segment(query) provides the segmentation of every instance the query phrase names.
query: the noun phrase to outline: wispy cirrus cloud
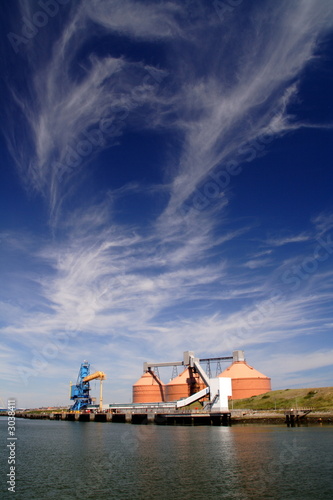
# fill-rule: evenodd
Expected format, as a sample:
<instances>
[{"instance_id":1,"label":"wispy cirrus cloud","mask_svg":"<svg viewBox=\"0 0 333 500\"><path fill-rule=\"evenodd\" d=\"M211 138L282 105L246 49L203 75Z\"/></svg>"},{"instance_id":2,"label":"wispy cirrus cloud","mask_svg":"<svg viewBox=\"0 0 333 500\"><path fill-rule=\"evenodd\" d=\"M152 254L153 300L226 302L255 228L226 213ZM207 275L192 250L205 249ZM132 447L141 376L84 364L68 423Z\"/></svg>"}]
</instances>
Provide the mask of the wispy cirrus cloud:
<instances>
[{"instance_id":1,"label":"wispy cirrus cloud","mask_svg":"<svg viewBox=\"0 0 333 500\"><path fill-rule=\"evenodd\" d=\"M265 258L267 259L253 259L246 262L245 262L244 266L249 268L251 269L255 269L272 265L272 261L273 260Z\"/></svg>"},{"instance_id":2,"label":"wispy cirrus cloud","mask_svg":"<svg viewBox=\"0 0 333 500\"><path fill-rule=\"evenodd\" d=\"M179 36L183 36L183 30L181 26L181 18L186 17L186 12L183 8L181 3L172 1L155 3L134 2L130 0L115 0L106 4L98 0L94 0L84 6L87 16L97 24L112 32L124 34L131 37L148 40L168 39ZM180 19L177 19L177 14Z\"/></svg>"},{"instance_id":3,"label":"wispy cirrus cloud","mask_svg":"<svg viewBox=\"0 0 333 500\"><path fill-rule=\"evenodd\" d=\"M181 2L149 3L116 0L107 3L96 0L87 4L79 3L72 8L69 19L54 42L51 57L47 53L37 61L28 51L31 78L28 82L29 93L22 95L18 89L12 88L12 93L27 121L27 131L34 147L30 150L13 143L13 135L7 134L12 140L11 148L22 174L36 190L46 194L53 214L68 188L62 174L64 169L76 177L83 166L94 159L95 153L110 146L115 138L119 139L125 127L130 125L133 111L145 105L145 119L140 119L136 126L149 129L154 124L158 127L176 127L184 137L177 167L174 171L167 213L179 208L194 191L197 184L214 168L231 158L243 157L243 161L247 161L246 144L261 136L278 136L301 125L288 112L288 105L298 94L296 81L307 64L313 59L317 38L332 26L332 4L326 1L320 3L304 0L294 4L287 2L247 6L247 29L236 47L233 43L234 38L233 25L222 25L214 10L200 22L188 23L188 13ZM162 78L169 74L169 84L163 95L155 81L147 78L149 67L146 62L132 59L125 51L120 55L112 55L112 46L107 54L85 49L94 34L102 40L109 34L126 36L134 40L139 38L154 43L164 39L170 51L164 70L151 65L153 71ZM202 46L199 35L205 25L212 27ZM94 130L94 139L86 137L90 130ZM237 22L237 10L229 21ZM216 40L220 40L219 51L215 50ZM267 23L269 9L269 28Z\"/></svg>"},{"instance_id":4,"label":"wispy cirrus cloud","mask_svg":"<svg viewBox=\"0 0 333 500\"><path fill-rule=\"evenodd\" d=\"M276 237L269 238L266 242L267 245L275 247L278 247L294 243L303 243L311 240L312 238L310 234L302 233L300 234L292 235Z\"/></svg>"},{"instance_id":5,"label":"wispy cirrus cloud","mask_svg":"<svg viewBox=\"0 0 333 500\"><path fill-rule=\"evenodd\" d=\"M306 66L314 57L314 51L319 33L323 33L332 26L333 12L329 2L323 3L319 9L315 2L302 1L292 5L285 2L273 6L269 4L269 16L270 30L267 25L268 13L263 5L249 7L249 19L253 20L253 26L249 25L240 45L230 51L230 44L233 39L233 32L227 29L221 35L221 46L219 51L215 51L216 34L207 37L205 45L199 52L198 57L182 60L182 71L180 76L179 127L183 130L185 139L179 166L179 172L174 181L169 207L171 211L186 200L194 190L196 185L211 171L228 160L241 158L246 162L250 155L246 150L249 143L258 137L271 136L276 137L290 130L302 126L288 112L288 106L297 96L298 90L296 81ZM198 76L198 66L204 57L211 61L211 53L214 53L214 63L205 69L205 76ZM233 57L237 54L237 61L243 61L235 68ZM185 75L192 76L187 81ZM227 61L231 64L221 65Z\"/></svg>"},{"instance_id":6,"label":"wispy cirrus cloud","mask_svg":"<svg viewBox=\"0 0 333 500\"><path fill-rule=\"evenodd\" d=\"M94 326L99 332L97 314L104 315L108 323L108 332L120 327L129 331L137 329L138 325L149 321L171 305L196 298L198 287L208 285L221 278L224 272L223 261L216 265L209 265L207 254L211 246L210 227L200 234L195 234L195 227L184 228L183 234L166 239L153 233L143 237L131 228L126 228L110 222L107 206L99 205L73 213L64 223L65 238L59 243L42 244L40 249L35 253L35 258L49 268L47 272L37 278L44 297L50 305L53 313L48 316L41 315L38 320L38 330L43 331L47 325L42 321L43 317L52 329L65 328L66 322L71 322L71 318L85 314L95 318ZM37 327L33 318L31 329L25 320L23 330L25 334Z\"/></svg>"},{"instance_id":7,"label":"wispy cirrus cloud","mask_svg":"<svg viewBox=\"0 0 333 500\"><path fill-rule=\"evenodd\" d=\"M333 228L333 214L326 212L328 213L322 213L318 215L312 219L312 223L314 224L315 228L319 235L321 235L327 232Z\"/></svg>"},{"instance_id":8,"label":"wispy cirrus cloud","mask_svg":"<svg viewBox=\"0 0 333 500\"><path fill-rule=\"evenodd\" d=\"M305 352L294 353L286 352L283 355L284 362L283 366L284 378L291 374L296 375L303 371L313 370L324 367L330 367L333 363L333 350L319 350L312 351L311 353ZM278 365L279 361L279 356L272 354L271 358L269 362L265 361L262 362L264 369L272 371L272 375L280 376Z\"/></svg>"},{"instance_id":9,"label":"wispy cirrus cloud","mask_svg":"<svg viewBox=\"0 0 333 500\"><path fill-rule=\"evenodd\" d=\"M333 3L311 0L241 3L222 24L214 9L201 2L206 16L191 18L184 2L97 1L73 3L66 16L57 18L19 54L27 77L24 85L9 81L10 94L20 119L6 121L6 138L24 184L45 198L51 216L52 236L21 239L21 233L4 235L13 252L29 264L24 280L15 281L16 300L7 309L2 334L8 345L14 335L20 348L17 362L32 370L31 360L39 355L46 360L50 379L56 372L51 359L60 359L67 377L66 362L95 351L106 365L115 350L120 378L129 379L128 355L141 360L147 355L158 356L165 352L177 359L184 348L215 355L237 348L250 348L312 334L324 327L317 311L323 310L326 325L332 320L329 308L331 280L324 263L317 273L309 273L295 292L280 280L284 272L293 268L315 241L313 228L253 236L253 219L238 219L231 228L229 216L233 185L218 186L218 195L200 212L192 201L201 182L219 183L214 173L227 165L239 168L235 179L252 160L267 153L273 139L310 124L296 118L300 81L307 65L314 60L317 43L333 25ZM77 200L73 195L98 165L99 153L123 142L126 132L165 133L173 151L154 167L159 173L157 181L148 183L138 161L121 185L111 182L92 199ZM117 202L139 194L155 198L152 210L141 224L124 217ZM73 332L65 349L60 347L53 358L45 353L60 332ZM330 213L312 219L317 233L323 234L333 226ZM274 286L282 290L283 301L268 303ZM299 253L277 255L297 244L303 245ZM20 16L33 13L31 4L23 1ZM119 174L121 166L116 163L111 166ZM64 201L73 201L69 210ZM181 210L185 202L191 210Z\"/></svg>"},{"instance_id":10,"label":"wispy cirrus cloud","mask_svg":"<svg viewBox=\"0 0 333 500\"><path fill-rule=\"evenodd\" d=\"M321 272L310 277L296 293L286 285L275 283L273 288L267 274L252 274L255 269L240 268L235 273L235 262L230 256L223 261L211 261L212 235L207 231L194 241L190 231L166 241L154 233L142 235L130 228L114 223L107 207L96 205L76 212L65 221L62 241L41 244L38 250L33 251L38 268L44 267L43 273L30 272L30 283L37 282L40 299L31 310L26 310L20 294L31 294L31 285L17 283L16 303L10 308L3 305L7 315L1 331L4 346L11 344L13 337L20 348L16 350L16 362L23 368L15 373L13 382L19 383L22 373L28 373L30 385L42 369L45 376L52 378L55 369L53 364L64 363L63 375L72 378L68 364L93 352L107 372L110 356L116 358L117 376L120 380L119 391L129 392L128 377L134 382L145 358L178 360L182 351L190 348L201 355L217 355L243 347L249 354L259 346L291 341L298 338L311 337L320 332L329 332L332 315L330 311L332 275ZM139 366L122 364L130 354ZM258 368L270 375L270 370L259 364ZM275 291L280 293L279 300L271 299Z\"/></svg>"},{"instance_id":11,"label":"wispy cirrus cloud","mask_svg":"<svg viewBox=\"0 0 333 500\"><path fill-rule=\"evenodd\" d=\"M7 139L23 180L26 184L45 196L50 207L51 215L55 217L57 209L68 190L68 186L87 163L91 163L100 151L118 142L124 128L132 121L131 116L134 110L146 106L146 118L135 125L147 127L147 121L151 122L150 118L149 105L155 105L156 83L168 74L164 70L152 67L143 61L130 59L126 54L114 56L109 54L99 55L93 51L85 51L84 48L99 26L107 25L110 33L129 33L132 37L135 29L140 27L144 39L161 35L161 26L157 30L156 22L165 20L165 16L171 16L168 25L177 25L173 15L178 9L170 3L165 6L136 6L131 2L120 3L115 1L106 6L102 1L87 5L79 3L71 9L69 19L58 36L54 41L51 54L40 52L39 60L35 58L31 50L27 52L27 64L31 75L24 92L9 83L12 98L26 120L26 140L19 145L14 138L16 126L12 123L13 130L6 131ZM39 43L36 37L31 45Z\"/></svg>"}]
</instances>

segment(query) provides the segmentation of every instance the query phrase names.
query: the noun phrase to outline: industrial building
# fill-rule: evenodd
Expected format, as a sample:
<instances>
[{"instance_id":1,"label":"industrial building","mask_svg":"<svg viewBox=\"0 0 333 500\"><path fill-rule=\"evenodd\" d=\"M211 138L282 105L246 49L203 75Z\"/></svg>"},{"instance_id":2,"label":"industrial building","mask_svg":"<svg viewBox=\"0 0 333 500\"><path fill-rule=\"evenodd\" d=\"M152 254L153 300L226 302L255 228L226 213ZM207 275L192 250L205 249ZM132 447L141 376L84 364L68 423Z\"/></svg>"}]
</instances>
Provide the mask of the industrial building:
<instances>
[{"instance_id":1,"label":"industrial building","mask_svg":"<svg viewBox=\"0 0 333 500\"><path fill-rule=\"evenodd\" d=\"M218 377L224 377L231 378L232 384L232 394L231 399L235 400L247 398L265 393L271 390L271 379L258 371L246 363L243 351L234 351L234 358L233 363L222 372Z\"/></svg>"},{"instance_id":2,"label":"industrial building","mask_svg":"<svg viewBox=\"0 0 333 500\"><path fill-rule=\"evenodd\" d=\"M209 367L211 362L216 362L232 360L231 364L216 377L221 378L231 379L231 393L229 399L241 399L265 393L271 390L271 379L247 364L244 356L244 352L240 350L235 350L232 356L216 358L206 358L202 359L194 358L193 352L184 353L184 362L156 363L144 363L144 372L142 376L133 386L133 403L142 403L165 402L181 401L200 393L211 384L211 381L216 379L211 378L211 374L207 375L201 367L200 363L207 362ZM166 367L168 366L186 366L183 372L165 385L160 379L155 371L159 367ZM190 365L188 357L188 353L196 360L196 364ZM207 393L200 398L202 402L208 399Z\"/></svg>"},{"instance_id":3,"label":"industrial building","mask_svg":"<svg viewBox=\"0 0 333 500\"><path fill-rule=\"evenodd\" d=\"M210 358L195 358L193 351L184 351L182 361L166 362L145 362L143 368L143 374L137 382L133 384L133 401L130 405L133 410L140 410L141 405L149 405L153 404L165 409L173 408L175 410L186 407L196 402L201 402L203 410L214 413L218 412L225 413L229 411L228 400L242 399L271 391L271 383L270 379L246 363L243 351L238 350L233 352L233 356ZM103 410L102 382L106 379L105 373L100 371L90 374L90 364L85 360L81 365L76 384L71 386L70 397L74 402L70 411L77 412L84 411L97 406L92 404L92 399L90 395L90 380L100 380L100 393L99 410ZM161 367L173 367L174 376L166 384L160 379L158 369ZM232 361L231 365L220 373L221 362ZM216 377L212 376L211 364L216 364ZM121 405L108 405L111 407L120 409ZM180 366L183 371L178 375L177 370ZM206 363L207 367L205 371L201 363Z\"/></svg>"},{"instance_id":4,"label":"industrial building","mask_svg":"<svg viewBox=\"0 0 333 500\"><path fill-rule=\"evenodd\" d=\"M152 403L173 403L176 409L182 408L197 401L201 401L205 402L205 407L212 411L228 411L228 399L231 395L231 379L227 377L220 377L210 378L200 364L200 359L195 357L193 351L185 351L183 357L183 361L167 362L145 362L143 368L143 374L139 380L133 385L133 404ZM163 367L179 367L177 366L185 367L183 371L180 375L175 377L167 384L163 384L158 375L158 368Z\"/></svg>"},{"instance_id":5,"label":"industrial building","mask_svg":"<svg viewBox=\"0 0 333 500\"><path fill-rule=\"evenodd\" d=\"M171 380L165 387L165 401L168 402L179 400L186 398L204 389L206 385L198 373L195 372L193 368L187 367L181 374Z\"/></svg>"},{"instance_id":6,"label":"industrial building","mask_svg":"<svg viewBox=\"0 0 333 500\"><path fill-rule=\"evenodd\" d=\"M153 371L145 371L142 376L133 386L133 403L150 403L163 402L165 399L165 386L158 377Z\"/></svg>"}]
</instances>

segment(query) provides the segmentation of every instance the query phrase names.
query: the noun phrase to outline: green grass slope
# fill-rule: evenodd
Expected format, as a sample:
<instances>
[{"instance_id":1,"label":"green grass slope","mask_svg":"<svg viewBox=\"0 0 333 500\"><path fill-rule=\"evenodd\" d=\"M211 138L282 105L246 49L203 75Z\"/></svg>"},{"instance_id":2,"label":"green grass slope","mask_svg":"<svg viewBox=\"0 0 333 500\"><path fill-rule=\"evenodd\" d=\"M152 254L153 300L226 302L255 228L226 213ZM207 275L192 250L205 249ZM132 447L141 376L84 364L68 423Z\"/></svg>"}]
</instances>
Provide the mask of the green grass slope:
<instances>
[{"instance_id":1,"label":"green grass slope","mask_svg":"<svg viewBox=\"0 0 333 500\"><path fill-rule=\"evenodd\" d=\"M271 391L264 394L245 399L233 401L230 401L229 408L238 409L268 410L298 408L311 408L314 410L333 410L333 387L324 387L322 388L290 389Z\"/></svg>"}]
</instances>

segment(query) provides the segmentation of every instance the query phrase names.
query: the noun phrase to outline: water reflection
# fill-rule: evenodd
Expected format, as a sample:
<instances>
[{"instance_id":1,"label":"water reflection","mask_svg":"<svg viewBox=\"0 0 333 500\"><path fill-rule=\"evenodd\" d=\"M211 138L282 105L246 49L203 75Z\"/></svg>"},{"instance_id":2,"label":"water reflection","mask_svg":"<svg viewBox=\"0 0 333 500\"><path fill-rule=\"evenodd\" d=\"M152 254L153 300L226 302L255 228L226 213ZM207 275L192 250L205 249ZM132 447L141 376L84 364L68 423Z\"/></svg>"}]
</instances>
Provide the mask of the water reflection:
<instances>
[{"instance_id":1,"label":"water reflection","mask_svg":"<svg viewBox=\"0 0 333 500\"><path fill-rule=\"evenodd\" d=\"M277 490L278 477L281 473L281 466L285 459L283 451L281 452L279 440L279 434L271 427L239 427L234 427L232 431L234 451L237 458L237 468L239 472L241 486L246 498L274 498L270 495Z\"/></svg>"},{"instance_id":2,"label":"water reflection","mask_svg":"<svg viewBox=\"0 0 333 500\"><path fill-rule=\"evenodd\" d=\"M153 427L153 431L146 438L137 449L135 458L137 485L143 496L140 498L175 498L179 495L183 498L201 498L210 494L209 498L228 498L232 499L245 498L240 490L239 477L237 470L237 458L233 444L233 433L231 428L225 427L173 427ZM150 496L153 491L158 492L159 496Z\"/></svg>"},{"instance_id":3,"label":"water reflection","mask_svg":"<svg viewBox=\"0 0 333 500\"><path fill-rule=\"evenodd\" d=\"M333 427L287 428L283 426L265 426L199 427L164 426L51 421L20 421L18 427L18 445L17 449L18 467L16 500L56 498L63 500L79 498L104 500L142 500L204 499L280 500L333 499L332 441ZM6 470L5 458L0 456L1 470ZM6 421L0 422L5 427Z\"/></svg>"}]
</instances>

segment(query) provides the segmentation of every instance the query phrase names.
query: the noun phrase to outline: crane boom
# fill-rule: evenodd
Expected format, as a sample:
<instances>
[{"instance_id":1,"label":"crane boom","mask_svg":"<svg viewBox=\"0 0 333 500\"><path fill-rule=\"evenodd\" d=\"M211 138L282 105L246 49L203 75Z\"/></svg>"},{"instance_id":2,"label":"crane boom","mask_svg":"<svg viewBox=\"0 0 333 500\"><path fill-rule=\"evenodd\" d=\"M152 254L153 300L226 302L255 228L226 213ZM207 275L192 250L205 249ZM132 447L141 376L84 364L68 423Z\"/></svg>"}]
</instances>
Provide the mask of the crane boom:
<instances>
[{"instance_id":1,"label":"crane boom","mask_svg":"<svg viewBox=\"0 0 333 500\"><path fill-rule=\"evenodd\" d=\"M81 364L76 384L71 386L71 398L74 402L71 408L72 411L79 411L86 408L92 401L89 394L90 388L89 382L85 382L84 379L89 376L90 372L90 365L86 360Z\"/></svg>"},{"instance_id":2,"label":"crane boom","mask_svg":"<svg viewBox=\"0 0 333 500\"><path fill-rule=\"evenodd\" d=\"M95 379L105 380L106 378L106 376L104 372L100 371L97 371L92 374L87 376L83 379L83 382L88 382Z\"/></svg>"},{"instance_id":3,"label":"crane boom","mask_svg":"<svg viewBox=\"0 0 333 500\"><path fill-rule=\"evenodd\" d=\"M71 408L72 411L80 411L86 409L89 404L93 403L89 393L90 391L90 386L89 382L92 380L99 379L100 381L100 410L102 410L102 403L103 399L102 394L102 381L106 379L105 373L101 371L97 371L90 375L90 364L85 360L81 365L78 376L76 384L71 386L71 390L70 399L74 400L74 403Z\"/></svg>"}]
</instances>

